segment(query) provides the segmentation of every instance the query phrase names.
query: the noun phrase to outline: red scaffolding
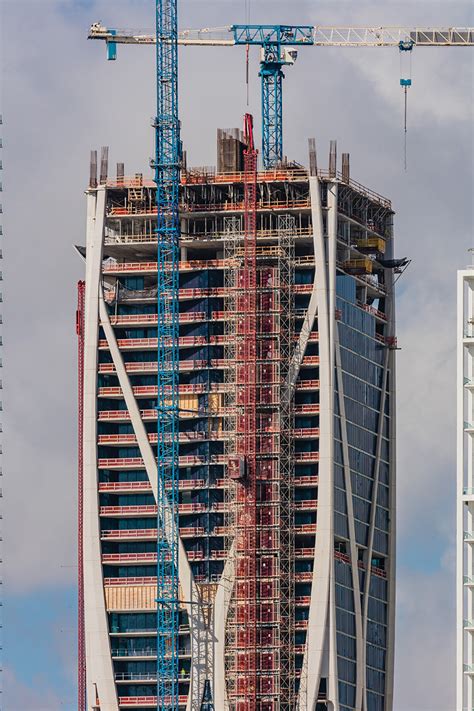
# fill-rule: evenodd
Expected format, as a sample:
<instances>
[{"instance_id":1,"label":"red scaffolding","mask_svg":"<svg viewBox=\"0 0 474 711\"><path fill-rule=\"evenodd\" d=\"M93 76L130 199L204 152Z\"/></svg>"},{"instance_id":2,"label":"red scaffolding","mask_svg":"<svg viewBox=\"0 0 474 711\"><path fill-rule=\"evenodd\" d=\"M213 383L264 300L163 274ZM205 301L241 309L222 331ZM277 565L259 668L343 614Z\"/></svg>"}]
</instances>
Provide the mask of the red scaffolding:
<instances>
[{"instance_id":1,"label":"red scaffolding","mask_svg":"<svg viewBox=\"0 0 474 711\"><path fill-rule=\"evenodd\" d=\"M244 153L244 250L243 259L236 275L236 310L239 315L236 325L237 348L236 359L236 382L237 404L242 408L236 422L236 453L240 466L236 497L237 514L235 599L237 624L245 627L243 631L237 631L235 669L238 675L238 696L242 698L237 707L238 711L255 711L257 703L257 470L257 280L256 233L257 152L254 147L252 118L248 113L245 117L245 132L247 147Z\"/></svg>"},{"instance_id":2,"label":"red scaffolding","mask_svg":"<svg viewBox=\"0 0 474 711\"><path fill-rule=\"evenodd\" d=\"M273 711L293 708L293 636L290 630L293 611L290 600L292 547L290 539L290 461L288 441L291 437L284 392L286 386L292 330L289 323L291 282L288 271L292 262L287 243L279 237L279 245L257 244L257 155L253 145L251 117L246 116L247 149L245 153L244 196L245 205L243 242L239 241L239 224L232 222L226 244L230 267L228 275L227 326L228 392L234 394L230 404L228 461L230 484L228 488L229 531L234 540L235 582L228 623L226 660L228 692L231 711ZM292 243L292 235L288 234L288 244Z\"/></svg>"}]
</instances>

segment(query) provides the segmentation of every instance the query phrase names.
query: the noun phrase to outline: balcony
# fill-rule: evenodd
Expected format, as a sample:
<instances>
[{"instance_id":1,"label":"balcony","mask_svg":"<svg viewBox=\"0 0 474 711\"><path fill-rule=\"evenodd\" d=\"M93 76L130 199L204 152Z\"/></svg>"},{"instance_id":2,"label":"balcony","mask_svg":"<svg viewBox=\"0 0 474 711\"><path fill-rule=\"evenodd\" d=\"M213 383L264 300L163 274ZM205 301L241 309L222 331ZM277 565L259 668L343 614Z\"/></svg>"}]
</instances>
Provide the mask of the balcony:
<instances>
[{"instance_id":1,"label":"balcony","mask_svg":"<svg viewBox=\"0 0 474 711\"><path fill-rule=\"evenodd\" d=\"M309 606L311 601L311 597L309 596L296 596L295 599L295 604L299 606Z\"/></svg>"},{"instance_id":2,"label":"balcony","mask_svg":"<svg viewBox=\"0 0 474 711\"><path fill-rule=\"evenodd\" d=\"M158 697L156 696L123 696L119 698L119 706L123 708L139 707L157 709ZM184 707L187 703L187 695L179 695L179 705ZM169 697L165 697L164 702L167 704L171 704L173 700Z\"/></svg>"},{"instance_id":3,"label":"balcony","mask_svg":"<svg viewBox=\"0 0 474 711\"><path fill-rule=\"evenodd\" d=\"M155 585L157 584L157 580L156 576L137 576L135 577L109 577L104 578L104 586L136 586Z\"/></svg>"},{"instance_id":4,"label":"balcony","mask_svg":"<svg viewBox=\"0 0 474 711\"><path fill-rule=\"evenodd\" d=\"M320 386L320 381L318 380L299 380L296 384L296 390L319 390Z\"/></svg>"},{"instance_id":5,"label":"balcony","mask_svg":"<svg viewBox=\"0 0 474 711\"><path fill-rule=\"evenodd\" d=\"M142 457L125 457L123 458L104 458L98 459L97 464L99 469L116 469L129 470L137 468L144 469L144 463Z\"/></svg>"},{"instance_id":6,"label":"balcony","mask_svg":"<svg viewBox=\"0 0 474 711\"><path fill-rule=\"evenodd\" d=\"M315 552L314 548L296 548L295 551L295 556L298 558L308 558L313 559L314 557Z\"/></svg>"},{"instance_id":7,"label":"balcony","mask_svg":"<svg viewBox=\"0 0 474 711\"><path fill-rule=\"evenodd\" d=\"M370 305L362 303L363 302L358 301L357 304L361 309L374 316L379 320L383 322L387 322L387 315L379 310Z\"/></svg>"},{"instance_id":8,"label":"balcony","mask_svg":"<svg viewBox=\"0 0 474 711\"><path fill-rule=\"evenodd\" d=\"M320 408L319 403L311 403L309 404L302 404L294 406L294 410L295 414L317 414L320 412Z\"/></svg>"},{"instance_id":9,"label":"balcony","mask_svg":"<svg viewBox=\"0 0 474 711\"><path fill-rule=\"evenodd\" d=\"M144 672L140 673L136 672L119 672L115 674L115 678L116 682L152 682L156 683L157 677L157 673L150 673Z\"/></svg>"},{"instance_id":10,"label":"balcony","mask_svg":"<svg viewBox=\"0 0 474 711\"><path fill-rule=\"evenodd\" d=\"M311 451L309 452L296 452L294 456L295 462L299 463L306 462L319 462L319 451Z\"/></svg>"},{"instance_id":11,"label":"balcony","mask_svg":"<svg viewBox=\"0 0 474 711\"><path fill-rule=\"evenodd\" d=\"M98 488L99 492L103 493L112 492L116 493L143 492L152 492L151 482L147 481L138 481L136 482L100 482Z\"/></svg>"},{"instance_id":12,"label":"balcony","mask_svg":"<svg viewBox=\"0 0 474 711\"><path fill-rule=\"evenodd\" d=\"M245 202L227 200L227 201L213 204L205 203L197 203L185 202L180 205L180 212L184 214L215 213L221 212L228 213L239 213L244 211L245 207ZM257 203L257 211L269 211L274 212L295 210L300 211L311 207L310 199L280 200L269 201L259 200Z\"/></svg>"},{"instance_id":13,"label":"balcony","mask_svg":"<svg viewBox=\"0 0 474 711\"><path fill-rule=\"evenodd\" d=\"M147 361L143 362L135 362L125 363L126 372L132 374L153 373L157 373L157 362ZM206 360L181 360L179 364L180 371L190 371L204 369L210 367ZM102 374L116 373L115 367L113 363L103 363L98 365L98 372Z\"/></svg>"},{"instance_id":14,"label":"balcony","mask_svg":"<svg viewBox=\"0 0 474 711\"><path fill-rule=\"evenodd\" d=\"M122 529L102 530L101 535L101 540L134 541L156 541L157 537L157 528L150 528L148 529Z\"/></svg>"},{"instance_id":15,"label":"balcony","mask_svg":"<svg viewBox=\"0 0 474 711\"><path fill-rule=\"evenodd\" d=\"M131 658L135 661L142 659L156 659L157 655L157 651L156 647L154 648L132 649L112 649L111 654L114 659L118 659Z\"/></svg>"},{"instance_id":16,"label":"balcony","mask_svg":"<svg viewBox=\"0 0 474 711\"><path fill-rule=\"evenodd\" d=\"M134 506L101 506L98 513L103 517L118 517L122 518L139 516L141 517L158 516L157 505L138 505ZM183 514L204 513L212 507L203 503L181 503L179 506L179 513ZM220 510L217 508L212 508L212 510Z\"/></svg>"},{"instance_id":17,"label":"balcony","mask_svg":"<svg viewBox=\"0 0 474 711\"><path fill-rule=\"evenodd\" d=\"M201 503L183 503L179 505L179 514L186 514L203 513L207 511L209 507L207 504Z\"/></svg>"},{"instance_id":18,"label":"balcony","mask_svg":"<svg viewBox=\"0 0 474 711\"><path fill-rule=\"evenodd\" d=\"M102 554L102 560L103 564L109 564L132 565L139 564L156 563L157 559L157 552L138 552L136 553L130 553Z\"/></svg>"},{"instance_id":19,"label":"balcony","mask_svg":"<svg viewBox=\"0 0 474 711\"><path fill-rule=\"evenodd\" d=\"M158 321L157 314L128 314L124 315L111 316L110 321L112 326L152 326L157 325ZM205 312L185 312L179 314L179 324L186 324L205 321L209 318Z\"/></svg>"},{"instance_id":20,"label":"balcony","mask_svg":"<svg viewBox=\"0 0 474 711\"><path fill-rule=\"evenodd\" d=\"M157 516L157 505L134 505L132 506L101 506L99 509L100 516L105 517L118 517L122 518L139 516L142 517Z\"/></svg>"},{"instance_id":21,"label":"balcony","mask_svg":"<svg viewBox=\"0 0 474 711\"><path fill-rule=\"evenodd\" d=\"M319 478L317 474L313 475L308 475L296 477L294 478L293 483L295 487L302 486L302 487L313 486L317 486L318 484Z\"/></svg>"},{"instance_id":22,"label":"balcony","mask_svg":"<svg viewBox=\"0 0 474 711\"><path fill-rule=\"evenodd\" d=\"M294 501L294 510L298 511L305 510L313 510L317 509L318 505L318 501L315 499L310 499L306 500Z\"/></svg>"},{"instance_id":23,"label":"balcony","mask_svg":"<svg viewBox=\"0 0 474 711\"><path fill-rule=\"evenodd\" d=\"M110 421L123 422L130 421L130 413L126 410L103 410L98 412L98 421ZM143 421L157 420L157 411L154 409L146 409L144 410L140 410L140 416Z\"/></svg>"},{"instance_id":24,"label":"balcony","mask_svg":"<svg viewBox=\"0 0 474 711\"><path fill-rule=\"evenodd\" d=\"M297 534L316 534L317 528L317 527L316 523L310 523L308 524L296 524L294 527L294 532Z\"/></svg>"},{"instance_id":25,"label":"balcony","mask_svg":"<svg viewBox=\"0 0 474 711\"><path fill-rule=\"evenodd\" d=\"M202 489L206 487L206 483L204 479L190 479L188 480L180 480L178 485L180 490L187 490Z\"/></svg>"},{"instance_id":26,"label":"balcony","mask_svg":"<svg viewBox=\"0 0 474 711\"><path fill-rule=\"evenodd\" d=\"M302 363L302 366L318 366L320 362L320 357L315 355L304 356Z\"/></svg>"},{"instance_id":27,"label":"balcony","mask_svg":"<svg viewBox=\"0 0 474 711\"><path fill-rule=\"evenodd\" d=\"M179 432L179 443L189 443L197 441L207 441L205 440L218 441L226 438L226 433L215 431L210 432ZM118 435L98 435L98 444L105 445L132 445L137 443L135 434L120 434ZM158 439L157 433L148 433L148 441L152 444L156 444ZM170 440L172 435L168 435L166 439Z\"/></svg>"},{"instance_id":28,"label":"balcony","mask_svg":"<svg viewBox=\"0 0 474 711\"><path fill-rule=\"evenodd\" d=\"M98 459L98 469L124 470L143 469L145 465L141 457L124 457L122 458L102 458ZM185 455L179 457L179 467L194 466L199 466L205 464L225 465L227 461L226 455L211 455L210 457L201 455Z\"/></svg>"},{"instance_id":29,"label":"balcony","mask_svg":"<svg viewBox=\"0 0 474 711\"><path fill-rule=\"evenodd\" d=\"M313 284L295 284L293 287L292 291L296 294L311 294L313 290Z\"/></svg>"},{"instance_id":30,"label":"balcony","mask_svg":"<svg viewBox=\"0 0 474 711\"><path fill-rule=\"evenodd\" d=\"M188 172L182 173L181 183L184 185L191 184L221 184L244 183L246 175L242 172L228 173L216 173L214 169L193 169ZM256 174L258 183L267 182L307 182L308 178L308 174L306 170L302 169L269 169L271 170L260 171Z\"/></svg>"},{"instance_id":31,"label":"balcony","mask_svg":"<svg viewBox=\"0 0 474 711\"><path fill-rule=\"evenodd\" d=\"M320 432L319 428L301 428L299 429L294 429L293 434L295 438L318 438Z\"/></svg>"},{"instance_id":32,"label":"balcony","mask_svg":"<svg viewBox=\"0 0 474 711\"><path fill-rule=\"evenodd\" d=\"M157 262L128 262L122 263L108 262L103 265L103 274L112 275L131 274L154 275L158 272L158 266ZM228 265L228 260L215 259L213 260L197 260L179 261L179 268L180 272L200 271L211 269L225 269ZM154 239L156 242L156 235Z\"/></svg>"},{"instance_id":33,"label":"balcony","mask_svg":"<svg viewBox=\"0 0 474 711\"><path fill-rule=\"evenodd\" d=\"M179 533L181 538L188 538L201 537L206 535L206 531L205 531L204 527L192 526L194 527L180 527Z\"/></svg>"},{"instance_id":34,"label":"balcony","mask_svg":"<svg viewBox=\"0 0 474 711\"><path fill-rule=\"evenodd\" d=\"M114 659L119 659L130 658L137 662L140 659L157 659L157 651L156 647L147 647L149 648L137 649L112 649L111 654ZM191 654L189 649L182 648L178 650L179 657L190 657Z\"/></svg>"}]
</instances>

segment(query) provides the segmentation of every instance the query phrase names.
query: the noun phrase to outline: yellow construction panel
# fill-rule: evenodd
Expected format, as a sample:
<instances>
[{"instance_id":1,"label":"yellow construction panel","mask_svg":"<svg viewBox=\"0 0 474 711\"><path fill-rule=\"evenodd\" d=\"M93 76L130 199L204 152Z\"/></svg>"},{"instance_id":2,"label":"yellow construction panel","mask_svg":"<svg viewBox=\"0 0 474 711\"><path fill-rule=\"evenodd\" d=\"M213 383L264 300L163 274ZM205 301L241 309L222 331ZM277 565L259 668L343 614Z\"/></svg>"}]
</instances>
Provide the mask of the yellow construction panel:
<instances>
[{"instance_id":1,"label":"yellow construction panel","mask_svg":"<svg viewBox=\"0 0 474 711\"><path fill-rule=\"evenodd\" d=\"M222 407L223 395L219 393L210 393L209 396L209 410L210 414L218 414Z\"/></svg>"},{"instance_id":2,"label":"yellow construction panel","mask_svg":"<svg viewBox=\"0 0 474 711\"><path fill-rule=\"evenodd\" d=\"M156 586L145 585L141 586L125 585L127 586L105 586L105 593L106 607L107 611L119 611L128 610L132 611L157 610L156 600L157 590ZM179 598L182 603L186 600L180 586L179 591ZM184 607L183 603L180 607Z\"/></svg>"},{"instance_id":3,"label":"yellow construction panel","mask_svg":"<svg viewBox=\"0 0 474 711\"><path fill-rule=\"evenodd\" d=\"M191 394L183 394L179 396L180 417L192 417L193 413L199 409L199 400L197 395Z\"/></svg>"},{"instance_id":4,"label":"yellow construction panel","mask_svg":"<svg viewBox=\"0 0 474 711\"><path fill-rule=\"evenodd\" d=\"M385 240L381 238L372 237L367 239L362 240L358 240L356 244L359 249L368 249L376 251L380 253L385 253Z\"/></svg>"},{"instance_id":5,"label":"yellow construction panel","mask_svg":"<svg viewBox=\"0 0 474 711\"><path fill-rule=\"evenodd\" d=\"M105 586L105 592L106 606L108 611L132 610L156 610L156 587L148 585L146 586L128 586Z\"/></svg>"},{"instance_id":6,"label":"yellow construction panel","mask_svg":"<svg viewBox=\"0 0 474 711\"><path fill-rule=\"evenodd\" d=\"M344 269L358 273L372 273L373 269L373 262L368 258L364 258L360 259L354 259L346 261L343 265Z\"/></svg>"}]
</instances>

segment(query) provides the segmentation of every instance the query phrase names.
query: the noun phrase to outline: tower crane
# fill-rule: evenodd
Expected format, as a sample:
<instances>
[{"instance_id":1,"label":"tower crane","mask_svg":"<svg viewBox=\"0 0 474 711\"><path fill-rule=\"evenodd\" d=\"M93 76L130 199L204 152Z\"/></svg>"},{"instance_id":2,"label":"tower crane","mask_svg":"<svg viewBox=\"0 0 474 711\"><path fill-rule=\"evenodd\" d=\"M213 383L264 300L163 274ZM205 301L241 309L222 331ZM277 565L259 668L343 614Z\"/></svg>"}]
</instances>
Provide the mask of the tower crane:
<instances>
[{"instance_id":1,"label":"tower crane","mask_svg":"<svg viewBox=\"0 0 474 711\"><path fill-rule=\"evenodd\" d=\"M155 171L157 214L157 500L157 711L179 711L179 661L178 652L179 630L179 584L178 580L179 530L178 512L179 496L179 242L180 235L179 200L181 149L178 104L178 0L156 0L156 65L157 111L154 123L156 139L153 166Z\"/></svg>"},{"instance_id":2,"label":"tower crane","mask_svg":"<svg viewBox=\"0 0 474 711\"><path fill-rule=\"evenodd\" d=\"M283 160L283 68L295 64L298 48L306 46L321 47L395 47L402 51L410 51L415 47L463 47L474 46L474 27L443 27L429 28L397 27L357 27L278 25L233 25L222 28L209 28L181 31L178 35L178 44L188 46L217 46L226 47L240 45L261 47L260 69L262 104L262 152L264 168L272 168ZM96 23L91 26L88 38L106 41L108 60L115 60L117 56L117 44L152 45L156 43L156 35L147 31L110 29ZM402 84L406 91L406 84Z\"/></svg>"}]
</instances>

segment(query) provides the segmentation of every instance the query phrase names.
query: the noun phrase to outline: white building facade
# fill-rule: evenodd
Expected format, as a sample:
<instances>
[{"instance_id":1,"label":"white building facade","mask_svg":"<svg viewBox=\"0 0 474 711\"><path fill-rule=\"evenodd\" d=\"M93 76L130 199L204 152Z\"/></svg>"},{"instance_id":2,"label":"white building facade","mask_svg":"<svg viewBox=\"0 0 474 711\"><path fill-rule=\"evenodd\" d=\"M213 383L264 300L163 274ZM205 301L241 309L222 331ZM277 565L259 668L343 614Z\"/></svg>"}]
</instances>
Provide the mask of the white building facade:
<instances>
[{"instance_id":1,"label":"white building facade","mask_svg":"<svg viewBox=\"0 0 474 711\"><path fill-rule=\"evenodd\" d=\"M456 674L457 698L456 707L457 711L472 711L474 706L474 519L473 439L474 433L474 268L458 271L457 362L457 626L457 651Z\"/></svg>"}]
</instances>

